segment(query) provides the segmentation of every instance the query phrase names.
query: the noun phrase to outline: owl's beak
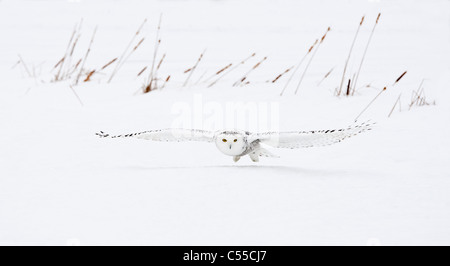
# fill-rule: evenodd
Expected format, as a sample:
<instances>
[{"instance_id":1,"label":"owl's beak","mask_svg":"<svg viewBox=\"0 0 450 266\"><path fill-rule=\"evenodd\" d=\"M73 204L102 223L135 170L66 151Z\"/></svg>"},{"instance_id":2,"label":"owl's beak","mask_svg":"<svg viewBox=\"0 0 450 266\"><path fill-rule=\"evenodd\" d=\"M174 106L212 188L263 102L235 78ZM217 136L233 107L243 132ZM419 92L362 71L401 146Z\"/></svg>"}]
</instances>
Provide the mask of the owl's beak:
<instances>
[{"instance_id":1,"label":"owl's beak","mask_svg":"<svg viewBox=\"0 0 450 266\"><path fill-rule=\"evenodd\" d=\"M232 149L232 144L230 144L230 149Z\"/></svg>"}]
</instances>

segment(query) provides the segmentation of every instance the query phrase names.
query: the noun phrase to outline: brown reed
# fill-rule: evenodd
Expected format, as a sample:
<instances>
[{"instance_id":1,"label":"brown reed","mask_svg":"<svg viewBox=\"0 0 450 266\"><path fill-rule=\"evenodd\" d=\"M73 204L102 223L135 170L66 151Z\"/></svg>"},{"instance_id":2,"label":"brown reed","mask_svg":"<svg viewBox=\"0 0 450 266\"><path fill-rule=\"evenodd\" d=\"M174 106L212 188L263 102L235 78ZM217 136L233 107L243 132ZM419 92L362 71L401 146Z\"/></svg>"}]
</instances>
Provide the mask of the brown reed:
<instances>
[{"instance_id":1,"label":"brown reed","mask_svg":"<svg viewBox=\"0 0 450 266\"><path fill-rule=\"evenodd\" d=\"M302 75L295 91L295 93L296 95L299 90L303 80L308 70L310 65L321 45L324 41L328 33L331 29L332 28L328 27L326 32L325 33L322 37L319 43L311 56L311 57Z\"/></svg>"},{"instance_id":2,"label":"brown reed","mask_svg":"<svg viewBox=\"0 0 450 266\"><path fill-rule=\"evenodd\" d=\"M351 55L355 44L361 27L363 24L365 17L366 16L363 16L359 24L355 35L352 42L348 56L346 60L344 68L340 86L338 91L337 96L340 96L345 78L346 72Z\"/></svg>"},{"instance_id":3,"label":"brown reed","mask_svg":"<svg viewBox=\"0 0 450 266\"><path fill-rule=\"evenodd\" d=\"M376 21L374 25L370 35L364 51L359 67L357 72L356 77L354 81L353 88L353 94L355 90L356 90L358 81L363 64L368 50L370 44L375 31L377 25L378 25L381 15L381 13L379 13L376 19Z\"/></svg>"}]
</instances>

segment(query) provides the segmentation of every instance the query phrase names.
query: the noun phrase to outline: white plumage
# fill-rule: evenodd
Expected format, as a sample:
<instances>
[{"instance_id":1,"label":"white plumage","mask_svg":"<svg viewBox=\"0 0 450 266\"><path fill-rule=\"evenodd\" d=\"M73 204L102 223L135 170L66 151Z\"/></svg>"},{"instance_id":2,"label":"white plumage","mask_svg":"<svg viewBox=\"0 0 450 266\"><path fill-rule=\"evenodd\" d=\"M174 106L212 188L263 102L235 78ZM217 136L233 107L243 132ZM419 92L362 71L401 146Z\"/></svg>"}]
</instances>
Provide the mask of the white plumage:
<instances>
[{"instance_id":1,"label":"white plumage","mask_svg":"<svg viewBox=\"0 0 450 266\"><path fill-rule=\"evenodd\" d=\"M270 146L276 148L287 148L292 149L324 146L334 144L353 136L366 131L371 130L373 124L367 122L342 129L309 131L279 132L253 133L245 131L218 131L214 132L210 131L190 129L170 129L154 130L121 135L111 135L101 132L95 134L103 138L135 138L156 141L176 141L174 142L190 141L215 142L217 148L226 155L232 156L236 163L242 156L249 155L251 159L255 162L259 161L259 157L277 157L267 150L263 148L261 144Z\"/></svg>"}]
</instances>

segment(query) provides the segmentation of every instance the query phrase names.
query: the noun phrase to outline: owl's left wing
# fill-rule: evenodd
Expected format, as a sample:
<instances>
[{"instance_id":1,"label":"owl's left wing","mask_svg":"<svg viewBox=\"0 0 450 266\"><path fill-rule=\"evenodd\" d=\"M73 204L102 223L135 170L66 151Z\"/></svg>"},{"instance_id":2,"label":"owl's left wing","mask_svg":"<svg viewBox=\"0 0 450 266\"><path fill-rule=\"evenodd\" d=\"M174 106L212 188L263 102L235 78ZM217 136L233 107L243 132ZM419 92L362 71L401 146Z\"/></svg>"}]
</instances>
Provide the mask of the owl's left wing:
<instances>
[{"instance_id":1,"label":"owl's left wing","mask_svg":"<svg viewBox=\"0 0 450 266\"><path fill-rule=\"evenodd\" d=\"M373 123L365 123L353 126L344 129L328 130L311 131L289 132L271 132L255 134L250 135L252 139L257 140L261 143L278 148L288 148L292 149L299 148L307 148L312 147L325 146L340 142L348 138L369 130L371 130Z\"/></svg>"},{"instance_id":2,"label":"owl's left wing","mask_svg":"<svg viewBox=\"0 0 450 266\"><path fill-rule=\"evenodd\" d=\"M154 130L135 133L126 134L120 135L110 135L100 131L100 133L96 133L96 135L102 138L134 138L147 140L158 141L174 142L189 141L197 141L212 142L214 139L214 132L202 130L188 129L163 129L159 130Z\"/></svg>"}]
</instances>

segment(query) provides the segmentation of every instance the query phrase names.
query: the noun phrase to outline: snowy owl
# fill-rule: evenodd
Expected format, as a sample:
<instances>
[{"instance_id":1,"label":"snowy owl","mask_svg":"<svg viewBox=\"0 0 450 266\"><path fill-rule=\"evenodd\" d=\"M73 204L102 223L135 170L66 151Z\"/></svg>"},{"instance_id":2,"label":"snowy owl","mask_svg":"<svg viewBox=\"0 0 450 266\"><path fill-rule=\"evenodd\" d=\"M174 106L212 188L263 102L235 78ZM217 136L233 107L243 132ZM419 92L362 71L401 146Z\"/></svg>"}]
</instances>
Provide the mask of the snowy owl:
<instances>
[{"instance_id":1,"label":"snowy owl","mask_svg":"<svg viewBox=\"0 0 450 266\"><path fill-rule=\"evenodd\" d=\"M258 162L260 157L277 157L262 146L265 145L277 148L287 148L291 149L324 146L340 142L345 139L371 129L372 124L368 122L343 129L308 131L278 132L254 133L243 131L218 131L214 132L210 131L190 129L167 129L147 131L122 135L110 135L102 132L95 134L102 138L135 138L156 141L172 141L176 142L187 141L193 141L214 142L219 151L226 155L231 156L236 163L242 157L248 154L253 162Z\"/></svg>"}]
</instances>

